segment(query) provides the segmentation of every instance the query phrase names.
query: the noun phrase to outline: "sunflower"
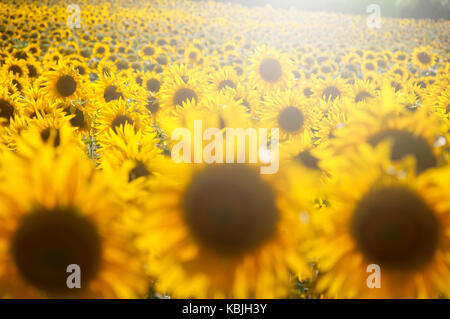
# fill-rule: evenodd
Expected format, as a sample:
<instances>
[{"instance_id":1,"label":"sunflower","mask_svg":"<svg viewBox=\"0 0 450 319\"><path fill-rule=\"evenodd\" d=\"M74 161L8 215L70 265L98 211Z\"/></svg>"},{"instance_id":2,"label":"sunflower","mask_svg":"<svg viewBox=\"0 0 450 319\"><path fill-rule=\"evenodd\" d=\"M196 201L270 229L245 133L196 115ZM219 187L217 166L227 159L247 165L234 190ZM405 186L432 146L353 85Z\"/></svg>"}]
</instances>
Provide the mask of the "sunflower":
<instances>
[{"instance_id":1,"label":"sunflower","mask_svg":"<svg viewBox=\"0 0 450 319\"><path fill-rule=\"evenodd\" d=\"M333 180L327 188L329 205L326 216L320 219L317 232L318 236L313 239L311 257L317 259L320 272L316 288L330 297L365 298L436 298L443 295L449 296L450 263L447 257L450 249L448 236L450 207L448 194L449 190L448 180L450 172L449 168L434 169L418 176L413 173L413 165L407 160L394 164L390 162L389 146L387 142L374 149L363 143L356 153L348 153L333 165ZM368 265L376 265L380 267L380 287L370 289L368 285L370 273Z\"/></svg>"},{"instance_id":2,"label":"sunflower","mask_svg":"<svg viewBox=\"0 0 450 319\"><path fill-rule=\"evenodd\" d=\"M293 66L291 61L289 58L273 49L269 49L264 46L257 49L254 55L251 59L251 71L249 77L249 81L258 87L261 91L266 91L274 89L281 89L289 87L292 85L294 77L292 73Z\"/></svg>"},{"instance_id":3,"label":"sunflower","mask_svg":"<svg viewBox=\"0 0 450 319\"><path fill-rule=\"evenodd\" d=\"M324 109L324 115L318 123L317 125L317 129L315 132L315 138L316 136L315 144L319 146L319 149L326 148L332 141L336 136L337 132L341 129L346 126L349 120L348 109L347 105L342 103L338 103L339 101L333 102L328 107Z\"/></svg>"},{"instance_id":4,"label":"sunflower","mask_svg":"<svg viewBox=\"0 0 450 319\"><path fill-rule=\"evenodd\" d=\"M440 114L441 114L441 116L445 118L450 119L450 87L447 87L446 89L441 92L440 93L437 97L437 101L435 97L434 99L435 105L434 111Z\"/></svg>"},{"instance_id":5,"label":"sunflower","mask_svg":"<svg viewBox=\"0 0 450 319\"><path fill-rule=\"evenodd\" d=\"M132 298L145 295L146 277L139 259L139 251L132 241L133 232L120 226L120 218L129 208L119 205L108 176L95 172L92 162L77 150L66 149L64 156L58 156L52 147L47 146L40 149L30 157L19 157L11 152L2 156L1 166L9 168L7 173L3 171L0 184L1 227L0 236L2 255L0 271L0 290L4 298L43 298L47 297L70 298ZM81 272L81 289L71 289L67 286L69 265L77 265Z\"/></svg>"},{"instance_id":6,"label":"sunflower","mask_svg":"<svg viewBox=\"0 0 450 319\"><path fill-rule=\"evenodd\" d=\"M239 80L235 71L231 66L227 66L222 68L215 72L211 74L210 78L210 82L212 83L213 92L218 92L223 90L229 88L235 89L238 85L239 84Z\"/></svg>"},{"instance_id":7,"label":"sunflower","mask_svg":"<svg viewBox=\"0 0 450 319\"><path fill-rule=\"evenodd\" d=\"M123 130L125 126L129 125L134 127L135 130L144 130L147 126L148 119L145 117L146 112L142 105L135 102L127 102L122 99L114 100L109 103L104 105L98 113L97 118L94 124L96 130L96 134L100 142L101 140L112 132L117 132L119 130Z\"/></svg>"},{"instance_id":8,"label":"sunflower","mask_svg":"<svg viewBox=\"0 0 450 319\"><path fill-rule=\"evenodd\" d=\"M110 103L111 101L126 100L134 97L130 89L134 86L132 84L126 85L126 82L115 75L111 75L109 76L102 76L93 84L93 88L94 94L91 99L96 101L101 105Z\"/></svg>"},{"instance_id":9,"label":"sunflower","mask_svg":"<svg viewBox=\"0 0 450 319\"><path fill-rule=\"evenodd\" d=\"M164 82L169 82L175 79L180 78L186 83L194 81L198 81L204 74L199 70L195 68L190 68L185 64L179 63L175 63L169 67L163 69L163 74Z\"/></svg>"},{"instance_id":10,"label":"sunflower","mask_svg":"<svg viewBox=\"0 0 450 319\"><path fill-rule=\"evenodd\" d=\"M161 52L160 48L158 46L151 44L153 43L148 43L141 48L139 52L139 56L145 61L153 62L155 61L155 57Z\"/></svg>"},{"instance_id":11,"label":"sunflower","mask_svg":"<svg viewBox=\"0 0 450 319\"><path fill-rule=\"evenodd\" d=\"M45 76L45 84L44 93L48 95L51 99L74 100L79 99L82 95L82 86L81 79L77 72L74 69L60 61L57 66L55 66L53 71L49 71Z\"/></svg>"},{"instance_id":12,"label":"sunflower","mask_svg":"<svg viewBox=\"0 0 450 319\"><path fill-rule=\"evenodd\" d=\"M173 109L177 106L182 106L189 101L197 103L201 100L201 98L204 93L204 86L202 82L194 79L194 78L185 81L180 77L176 77L168 81L164 81L161 87L160 94L160 104L163 109Z\"/></svg>"},{"instance_id":13,"label":"sunflower","mask_svg":"<svg viewBox=\"0 0 450 319\"><path fill-rule=\"evenodd\" d=\"M408 70L407 69L404 65L398 64L396 64L392 66L387 74L400 81L404 81L408 78L409 74Z\"/></svg>"},{"instance_id":14,"label":"sunflower","mask_svg":"<svg viewBox=\"0 0 450 319\"><path fill-rule=\"evenodd\" d=\"M26 78L19 77L19 75L12 75L12 73L4 84L8 89L8 91L12 94L17 93L22 94L22 91L26 88L28 83L29 83L28 79Z\"/></svg>"},{"instance_id":15,"label":"sunflower","mask_svg":"<svg viewBox=\"0 0 450 319\"><path fill-rule=\"evenodd\" d=\"M203 55L200 49L194 45L190 45L184 49L184 60L187 65L193 65L197 64L200 59L201 59Z\"/></svg>"},{"instance_id":16,"label":"sunflower","mask_svg":"<svg viewBox=\"0 0 450 319\"><path fill-rule=\"evenodd\" d=\"M81 77L88 78L89 76L90 70L88 65L83 61L76 61L73 63L73 67Z\"/></svg>"},{"instance_id":17,"label":"sunflower","mask_svg":"<svg viewBox=\"0 0 450 319\"><path fill-rule=\"evenodd\" d=\"M352 98L353 102L358 104L359 103L365 102L375 97L377 93L373 84L367 81L357 80L354 84L352 88L353 94L352 93Z\"/></svg>"},{"instance_id":18,"label":"sunflower","mask_svg":"<svg viewBox=\"0 0 450 319\"><path fill-rule=\"evenodd\" d=\"M19 78L27 78L28 70L26 66L26 60L16 59L10 56L5 62L4 66L3 64L3 69L6 74L13 74L11 75L16 76Z\"/></svg>"},{"instance_id":19,"label":"sunflower","mask_svg":"<svg viewBox=\"0 0 450 319\"><path fill-rule=\"evenodd\" d=\"M192 132L194 132L194 127L195 121L202 121L203 127L221 128L220 118L218 116L214 117L208 117L206 113L206 107L198 107L194 101L188 101L181 106L177 106L173 109L161 110L158 114L158 122L161 129L168 138L167 142L167 146L170 150L173 145L171 137L174 131L179 128L186 128Z\"/></svg>"},{"instance_id":20,"label":"sunflower","mask_svg":"<svg viewBox=\"0 0 450 319\"><path fill-rule=\"evenodd\" d=\"M111 77L115 76L117 71L117 67L115 63L109 59L105 58L98 62L96 66L96 70L99 77L100 78L107 77Z\"/></svg>"},{"instance_id":21,"label":"sunflower","mask_svg":"<svg viewBox=\"0 0 450 319\"><path fill-rule=\"evenodd\" d=\"M302 81L298 86L299 91L300 91L302 96L308 99L313 97L314 93L313 90L314 88L313 81L309 80L311 81Z\"/></svg>"},{"instance_id":22,"label":"sunflower","mask_svg":"<svg viewBox=\"0 0 450 319\"><path fill-rule=\"evenodd\" d=\"M250 88L244 84L239 82L236 87L237 88L232 88L228 86L223 90L223 94L232 96L237 102L245 106L247 112L251 114L254 119L257 115L257 110L260 106L261 102L261 95L259 91L254 88Z\"/></svg>"},{"instance_id":23,"label":"sunflower","mask_svg":"<svg viewBox=\"0 0 450 319\"><path fill-rule=\"evenodd\" d=\"M228 41L222 45L222 50L224 57L225 60L229 60L233 57L235 57L239 56L238 49L239 49L237 43L234 41Z\"/></svg>"},{"instance_id":24,"label":"sunflower","mask_svg":"<svg viewBox=\"0 0 450 319\"><path fill-rule=\"evenodd\" d=\"M335 133L335 137L332 142L328 145L332 151L323 156L328 160L332 161L333 154L338 155L348 152L356 147L361 143L368 143L375 147L381 142L387 140L391 141L392 145L391 154L393 160L399 160L409 155L415 157L417 173L440 165L442 161L440 157L442 152L442 147L436 147L435 142L438 137L442 135L441 129L442 127L440 118L434 114L427 114L426 110L420 109L413 113L406 111L386 90L381 93L381 98L374 100L372 104L368 105L362 109L349 110L349 121L346 126Z\"/></svg>"},{"instance_id":25,"label":"sunflower","mask_svg":"<svg viewBox=\"0 0 450 319\"><path fill-rule=\"evenodd\" d=\"M27 52L32 55L36 58L39 58L41 55L41 50L39 45L37 44L29 43L25 49L26 51Z\"/></svg>"},{"instance_id":26,"label":"sunflower","mask_svg":"<svg viewBox=\"0 0 450 319\"><path fill-rule=\"evenodd\" d=\"M1 143L7 146L9 150L16 151L16 142L20 135L22 131L29 128L30 121L28 117L24 116L17 115L12 117L9 122L9 125L4 128L3 132L0 133L0 137Z\"/></svg>"},{"instance_id":27,"label":"sunflower","mask_svg":"<svg viewBox=\"0 0 450 319\"><path fill-rule=\"evenodd\" d=\"M53 50L46 53L43 58L44 65L50 70L61 61L63 60L63 57L58 51L54 50Z\"/></svg>"},{"instance_id":28,"label":"sunflower","mask_svg":"<svg viewBox=\"0 0 450 319\"><path fill-rule=\"evenodd\" d=\"M45 117L38 117L27 121L28 127L18 130L18 136L14 136L13 144L18 153L24 155L32 156L33 152L37 152L41 147L51 146L61 152L66 148L70 147L74 149L83 150L85 146L79 138L74 134L75 130L70 124L66 117L61 117L58 112L54 112Z\"/></svg>"},{"instance_id":29,"label":"sunflower","mask_svg":"<svg viewBox=\"0 0 450 319\"><path fill-rule=\"evenodd\" d=\"M240 103L233 97L223 92L219 92L208 96L198 104L198 108L204 108L205 114L208 118L214 119L215 122L220 124L217 126L212 126L220 129L229 128L246 128L250 127L250 114L246 106Z\"/></svg>"},{"instance_id":30,"label":"sunflower","mask_svg":"<svg viewBox=\"0 0 450 319\"><path fill-rule=\"evenodd\" d=\"M11 94L6 87L0 85L0 126L5 126L9 125L10 121L14 115L21 113L21 107L19 103L19 94L16 92Z\"/></svg>"},{"instance_id":31,"label":"sunflower","mask_svg":"<svg viewBox=\"0 0 450 319\"><path fill-rule=\"evenodd\" d=\"M375 85L378 85L380 82L381 84L382 77L376 72L365 72L363 75L363 80L371 83Z\"/></svg>"},{"instance_id":32,"label":"sunflower","mask_svg":"<svg viewBox=\"0 0 450 319\"><path fill-rule=\"evenodd\" d=\"M69 115L71 125L76 128L78 132L83 134L88 133L91 129L91 124L96 111L95 104L89 101L84 101L80 102L73 102L69 104L64 105L63 112L65 112L68 117Z\"/></svg>"},{"instance_id":33,"label":"sunflower","mask_svg":"<svg viewBox=\"0 0 450 319\"><path fill-rule=\"evenodd\" d=\"M372 60L363 60L362 63L361 62L363 72L368 72L375 71L377 70L377 66L376 61Z\"/></svg>"},{"instance_id":34,"label":"sunflower","mask_svg":"<svg viewBox=\"0 0 450 319\"><path fill-rule=\"evenodd\" d=\"M432 52L430 47L426 47L415 48L412 54L412 63L419 67L421 68L419 69L425 70L429 68L434 65L437 59L437 56Z\"/></svg>"},{"instance_id":35,"label":"sunflower","mask_svg":"<svg viewBox=\"0 0 450 319\"><path fill-rule=\"evenodd\" d=\"M328 102L329 101L333 102L335 100L339 98L346 97L350 97L350 91L349 87L342 78L339 77L335 79L319 79L316 84L313 90L315 98L321 99Z\"/></svg>"},{"instance_id":36,"label":"sunflower","mask_svg":"<svg viewBox=\"0 0 450 319\"><path fill-rule=\"evenodd\" d=\"M260 117L260 126L268 128L279 128L279 138L281 143L288 142L292 142L296 148L301 149L311 146L313 141L313 130L321 116L320 112L314 108L310 101L302 97L299 91L293 89L285 91L277 91L269 95L265 96L261 108L258 112Z\"/></svg>"},{"instance_id":37,"label":"sunflower","mask_svg":"<svg viewBox=\"0 0 450 319\"><path fill-rule=\"evenodd\" d=\"M95 56L101 59L106 57L108 56L110 52L110 49L106 44L102 43L96 43L93 48L92 51Z\"/></svg>"},{"instance_id":38,"label":"sunflower","mask_svg":"<svg viewBox=\"0 0 450 319\"><path fill-rule=\"evenodd\" d=\"M39 64L36 60L30 59L26 62L27 74L28 78L32 81L40 75L41 69L40 65Z\"/></svg>"},{"instance_id":39,"label":"sunflower","mask_svg":"<svg viewBox=\"0 0 450 319\"><path fill-rule=\"evenodd\" d=\"M61 118L64 117L63 106L66 104L60 100L49 100L46 96L42 94L42 90L30 91L23 101L22 99L23 111L23 115L31 119L44 118L48 116Z\"/></svg>"},{"instance_id":40,"label":"sunflower","mask_svg":"<svg viewBox=\"0 0 450 319\"><path fill-rule=\"evenodd\" d=\"M406 64L408 62L409 58L409 54L403 51L399 51L394 54L394 59L397 63Z\"/></svg>"},{"instance_id":41,"label":"sunflower","mask_svg":"<svg viewBox=\"0 0 450 319\"><path fill-rule=\"evenodd\" d=\"M162 83L162 75L155 72L147 72L142 75L142 87L151 92L154 94L158 93L161 87Z\"/></svg>"},{"instance_id":42,"label":"sunflower","mask_svg":"<svg viewBox=\"0 0 450 319\"><path fill-rule=\"evenodd\" d=\"M158 275L163 274L156 283L157 291L170 293L174 298L269 298L286 296L292 283L290 274L296 272L302 279L310 276L309 268L302 257L300 249L300 229L305 228L296 214L300 211L308 212L306 203L299 202L296 196L291 197L292 185L289 179L290 173L283 174L279 172L277 181L273 180L274 175L259 175L258 167L245 164L223 164L201 165L175 164L171 162L166 164L167 172L163 172L156 182L148 201L148 210L153 214L146 214L143 224L144 236L141 243L142 247L156 247L155 257L149 265L150 274ZM306 195L309 189L303 186ZM299 183L294 185L298 188L302 188Z\"/></svg>"},{"instance_id":43,"label":"sunflower","mask_svg":"<svg viewBox=\"0 0 450 319\"><path fill-rule=\"evenodd\" d=\"M158 140L156 132L146 131L145 134L140 130L136 132L132 126L128 125L122 130L114 131L103 140L103 147L99 150L100 154L100 168L104 168L112 170L123 169L126 182L132 182L138 179L150 177L154 175L157 169L158 163L161 159L162 153L162 149L157 146Z\"/></svg>"},{"instance_id":44,"label":"sunflower","mask_svg":"<svg viewBox=\"0 0 450 319\"><path fill-rule=\"evenodd\" d=\"M338 69L336 62L330 59L327 60L322 62L320 68L320 73L321 75L326 77L329 76L334 75Z\"/></svg>"},{"instance_id":45,"label":"sunflower","mask_svg":"<svg viewBox=\"0 0 450 319\"><path fill-rule=\"evenodd\" d=\"M158 118L161 110L160 106L159 97L156 95L150 92L147 93L144 105L148 112L150 117L153 122L158 122Z\"/></svg>"}]
</instances>

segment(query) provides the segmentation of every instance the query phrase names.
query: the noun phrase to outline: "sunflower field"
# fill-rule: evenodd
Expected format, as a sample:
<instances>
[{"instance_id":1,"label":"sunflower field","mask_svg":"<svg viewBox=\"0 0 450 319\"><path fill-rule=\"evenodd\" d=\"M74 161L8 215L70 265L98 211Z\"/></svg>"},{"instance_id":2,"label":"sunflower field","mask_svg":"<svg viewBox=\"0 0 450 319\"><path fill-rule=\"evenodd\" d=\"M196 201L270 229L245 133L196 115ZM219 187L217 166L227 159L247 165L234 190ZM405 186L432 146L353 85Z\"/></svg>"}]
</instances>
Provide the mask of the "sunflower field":
<instances>
[{"instance_id":1,"label":"sunflower field","mask_svg":"<svg viewBox=\"0 0 450 319\"><path fill-rule=\"evenodd\" d=\"M248 7L235 3L190 0L1 1L0 50L0 298L446 298L450 297L450 21L382 18L371 28L366 11L356 15L273 8L269 5ZM278 135L268 144L278 149L278 170L273 174L260 174L260 170L275 154L261 148L256 162L228 163L219 147L214 150L217 163L174 161L174 135L179 127L194 133L197 120L220 136L228 129L277 129ZM72 268L81 275L72 286ZM246 155L255 152L246 145Z\"/></svg>"}]
</instances>

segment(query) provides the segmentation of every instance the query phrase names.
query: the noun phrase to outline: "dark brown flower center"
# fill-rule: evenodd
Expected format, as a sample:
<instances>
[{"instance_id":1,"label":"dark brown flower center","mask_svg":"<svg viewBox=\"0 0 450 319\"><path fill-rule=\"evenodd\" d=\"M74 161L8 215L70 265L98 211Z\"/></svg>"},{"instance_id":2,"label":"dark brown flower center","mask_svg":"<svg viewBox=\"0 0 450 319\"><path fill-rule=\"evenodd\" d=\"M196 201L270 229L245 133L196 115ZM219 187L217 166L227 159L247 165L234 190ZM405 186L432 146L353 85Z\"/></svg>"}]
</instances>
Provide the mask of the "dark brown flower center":
<instances>
[{"instance_id":1,"label":"dark brown flower center","mask_svg":"<svg viewBox=\"0 0 450 319\"><path fill-rule=\"evenodd\" d=\"M182 106L182 104L187 102L189 100L195 100L193 101L197 102L197 94L192 90L188 88L182 88L178 90L177 90L175 94L173 99L174 105Z\"/></svg>"},{"instance_id":2,"label":"dark brown flower center","mask_svg":"<svg viewBox=\"0 0 450 319\"><path fill-rule=\"evenodd\" d=\"M16 65L12 65L8 68L8 72L12 72L15 75L19 75L20 77L23 73L23 72L20 66Z\"/></svg>"},{"instance_id":3,"label":"dark brown flower center","mask_svg":"<svg viewBox=\"0 0 450 319\"><path fill-rule=\"evenodd\" d=\"M104 91L104 98L106 102L109 102L113 100L119 100L120 98L124 99L123 95L118 89L116 86L111 85L111 86L106 87L106 88Z\"/></svg>"},{"instance_id":4,"label":"dark brown flower center","mask_svg":"<svg viewBox=\"0 0 450 319\"><path fill-rule=\"evenodd\" d=\"M155 52L155 50L151 47L146 47L143 52L144 52L144 55L148 56L152 56Z\"/></svg>"},{"instance_id":5,"label":"dark brown flower center","mask_svg":"<svg viewBox=\"0 0 450 319\"><path fill-rule=\"evenodd\" d=\"M431 260L437 247L439 236L438 222L431 208L416 194L404 187L389 187L371 191L363 197L357 205L352 220L352 234L359 248L365 256L381 266L394 270L403 271L419 269Z\"/></svg>"},{"instance_id":6,"label":"dark brown flower center","mask_svg":"<svg viewBox=\"0 0 450 319\"><path fill-rule=\"evenodd\" d=\"M155 97L151 96L147 99L146 109L147 108L152 114L156 114L159 110L159 103L157 99Z\"/></svg>"},{"instance_id":7,"label":"dark brown flower center","mask_svg":"<svg viewBox=\"0 0 450 319\"><path fill-rule=\"evenodd\" d=\"M143 162L139 161L138 160L135 166L129 173L129 180L130 182L140 177L142 177L149 176L151 173Z\"/></svg>"},{"instance_id":8,"label":"dark brown flower center","mask_svg":"<svg viewBox=\"0 0 450 319\"><path fill-rule=\"evenodd\" d=\"M295 158L297 160L305 166L312 169L316 170L320 170L319 165L319 161L317 157L313 156L309 150L305 150L296 155Z\"/></svg>"},{"instance_id":9,"label":"dark brown flower center","mask_svg":"<svg viewBox=\"0 0 450 319\"><path fill-rule=\"evenodd\" d=\"M113 131L117 133L117 129L121 126L123 127L127 124L133 125L134 123L134 122L129 116L125 115L119 115L114 118L114 119L111 126L113 130Z\"/></svg>"},{"instance_id":10,"label":"dark brown flower center","mask_svg":"<svg viewBox=\"0 0 450 319\"><path fill-rule=\"evenodd\" d=\"M71 125L75 127L82 128L86 125L85 120L84 113L80 110L76 108L74 114L76 115L70 119L70 121ZM69 107L64 110L66 113L66 114L70 115L72 114Z\"/></svg>"},{"instance_id":11,"label":"dark brown flower center","mask_svg":"<svg viewBox=\"0 0 450 319\"><path fill-rule=\"evenodd\" d=\"M28 72L28 76L32 78L37 77L38 73L38 72L35 66L34 66L30 64L27 65Z\"/></svg>"},{"instance_id":12,"label":"dark brown flower center","mask_svg":"<svg viewBox=\"0 0 450 319\"><path fill-rule=\"evenodd\" d=\"M196 60L197 58L197 53L195 52L190 52L189 55L189 59L192 60Z\"/></svg>"},{"instance_id":13,"label":"dark brown flower center","mask_svg":"<svg viewBox=\"0 0 450 319\"><path fill-rule=\"evenodd\" d=\"M330 98L332 102L333 101L338 97L342 94L341 93L337 87L333 86L329 86L324 89L322 95L323 97L327 102Z\"/></svg>"},{"instance_id":14,"label":"dark brown flower center","mask_svg":"<svg viewBox=\"0 0 450 319\"><path fill-rule=\"evenodd\" d=\"M226 79L228 80L224 80L219 83L218 88L220 90L221 90L228 87L231 88L235 88L236 86L236 85L233 81Z\"/></svg>"},{"instance_id":15,"label":"dark brown flower center","mask_svg":"<svg viewBox=\"0 0 450 319\"><path fill-rule=\"evenodd\" d=\"M263 181L257 171L244 164L220 164L208 166L194 176L187 188L181 203L184 214L184 218L193 236L203 245L221 254L236 256L243 254L256 248L265 242L274 234L279 216L275 203L274 193L269 185Z\"/></svg>"},{"instance_id":16,"label":"dark brown flower center","mask_svg":"<svg viewBox=\"0 0 450 319\"><path fill-rule=\"evenodd\" d=\"M313 95L313 90L312 92L311 88L305 88L303 91L304 95L308 98Z\"/></svg>"},{"instance_id":17,"label":"dark brown flower center","mask_svg":"<svg viewBox=\"0 0 450 319\"><path fill-rule=\"evenodd\" d=\"M373 64L372 63L368 63L365 65L366 69L370 70L374 70L375 68Z\"/></svg>"},{"instance_id":18,"label":"dark brown flower center","mask_svg":"<svg viewBox=\"0 0 450 319\"><path fill-rule=\"evenodd\" d=\"M429 168L435 167L437 164L437 160L430 145L428 143L424 138L415 135L407 131L397 130L394 129L382 131L370 137L368 141L371 145L375 146L380 142L387 139L391 140L392 145L391 154L392 160L399 160L408 155L414 156L416 160L416 166L417 172L421 172Z\"/></svg>"},{"instance_id":19,"label":"dark brown flower center","mask_svg":"<svg viewBox=\"0 0 450 319\"><path fill-rule=\"evenodd\" d=\"M160 89L160 85L161 85L159 80L155 79L151 78L153 79L148 79L146 82L146 86L147 90L153 92L153 93L157 93Z\"/></svg>"},{"instance_id":20,"label":"dark brown flower center","mask_svg":"<svg viewBox=\"0 0 450 319\"><path fill-rule=\"evenodd\" d=\"M263 79L267 82L274 83L278 81L282 75L282 67L279 61L273 58L265 58L261 63L259 69L260 74Z\"/></svg>"},{"instance_id":21,"label":"dark brown flower center","mask_svg":"<svg viewBox=\"0 0 450 319\"><path fill-rule=\"evenodd\" d=\"M52 210L47 210L42 208L31 213L22 220L12 239L11 248L13 259L19 272L27 282L51 294L65 294L71 291L67 286L66 281L68 276L67 267L72 264L78 265L81 270L81 288L86 287L87 283L95 277L99 268L101 256L101 241L97 230L92 222L71 208L56 208Z\"/></svg>"},{"instance_id":22,"label":"dark brown flower center","mask_svg":"<svg viewBox=\"0 0 450 319\"><path fill-rule=\"evenodd\" d=\"M40 136L42 140L42 141L47 142L50 138L53 142L53 146L57 148L60 144L61 143L60 130L55 128L49 128L49 127L41 131Z\"/></svg>"},{"instance_id":23,"label":"dark brown flower center","mask_svg":"<svg viewBox=\"0 0 450 319\"><path fill-rule=\"evenodd\" d=\"M325 67L322 67L322 72L325 73L330 73L332 71L331 67L327 66L323 66Z\"/></svg>"},{"instance_id":24,"label":"dark brown flower center","mask_svg":"<svg viewBox=\"0 0 450 319\"><path fill-rule=\"evenodd\" d=\"M76 66L75 68L77 72L81 75L84 75L86 72L85 68L82 66Z\"/></svg>"},{"instance_id":25,"label":"dark brown flower center","mask_svg":"<svg viewBox=\"0 0 450 319\"><path fill-rule=\"evenodd\" d=\"M67 97L71 95L76 91L77 85L76 81L75 80L72 76L68 75L63 75L57 80L56 87L59 94L64 97Z\"/></svg>"},{"instance_id":26,"label":"dark brown flower center","mask_svg":"<svg viewBox=\"0 0 450 319\"><path fill-rule=\"evenodd\" d=\"M418 53L417 57L419 61L423 64L429 64L431 62L431 58L429 54L425 52L422 52Z\"/></svg>"},{"instance_id":27,"label":"dark brown flower center","mask_svg":"<svg viewBox=\"0 0 450 319\"><path fill-rule=\"evenodd\" d=\"M359 102L368 100L368 99L372 98L372 95L369 93L365 91L362 91L358 93L355 97L355 102Z\"/></svg>"},{"instance_id":28,"label":"dark brown flower center","mask_svg":"<svg viewBox=\"0 0 450 319\"><path fill-rule=\"evenodd\" d=\"M10 119L13 117L15 109L14 108L9 102L3 99L0 99L0 116L1 118L5 118L9 124Z\"/></svg>"},{"instance_id":29,"label":"dark brown flower center","mask_svg":"<svg viewBox=\"0 0 450 319\"><path fill-rule=\"evenodd\" d=\"M292 106L288 106L288 107L283 108L280 112L278 116L278 125L279 123L281 129L288 132L293 132L297 131L303 127L304 121L303 112L296 107Z\"/></svg>"}]
</instances>

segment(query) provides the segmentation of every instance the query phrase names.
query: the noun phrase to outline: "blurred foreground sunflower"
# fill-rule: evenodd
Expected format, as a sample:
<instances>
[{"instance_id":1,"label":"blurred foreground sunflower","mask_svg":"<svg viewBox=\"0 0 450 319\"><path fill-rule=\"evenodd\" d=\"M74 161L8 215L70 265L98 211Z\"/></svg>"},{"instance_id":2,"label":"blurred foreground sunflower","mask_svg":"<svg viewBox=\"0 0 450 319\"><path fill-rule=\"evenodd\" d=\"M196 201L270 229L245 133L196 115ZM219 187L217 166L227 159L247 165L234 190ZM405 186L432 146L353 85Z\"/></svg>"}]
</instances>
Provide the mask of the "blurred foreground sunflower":
<instances>
[{"instance_id":1,"label":"blurred foreground sunflower","mask_svg":"<svg viewBox=\"0 0 450 319\"><path fill-rule=\"evenodd\" d=\"M298 214L308 210L311 188L289 179L290 174L260 175L257 166L245 164L216 164L204 165L174 164L170 161L155 182L144 219L142 246L154 248L149 268L150 273L158 276L157 290L177 298L265 298L286 297L291 286L292 275L296 274L301 278L310 277L310 269L301 253L300 237L305 234L302 230L305 226L300 221Z\"/></svg>"},{"instance_id":2,"label":"blurred foreground sunflower","mask_svg":"<svg viewBox=\"0 0 450 319\"><path fill-rule=\"evenodd\" d=\"M120 224L121 215L127 211L114 196L118 193L110 189L113 184L108 181L108 177L95 170L91 161L77 149L66 148L64 156L58 156L53 146L44 146L31 157L18 156L12 153L2 155L0 166L9 168L2 171L0 186L1 221L0 226L0 291L3 297L10 298L76 297L81 298L133 298L145 295L146 281L138 251L132 243L132 232L128 229L123 229ZM68 289L68 265L79 265L81 273L81 289Z\"/></svg>"},{"instance_id":3,"label":"blurred foreground sunflower","mask_svg":"<svg viewBox=\"0 0 450 319\"><path fill-rule=\"evenodd\" d=\"M320 220L317 235L313 239L311 254L317 261L321 272L316 288L330 297L361 298L436 298L449 295L450 265L449 253L450 249L450 202L448 198L450 171L447 167L430 170L417 176L414 172L414 160L411 156L399 163L390 162L389 143L383 143L375 149L366 144L361 145L356 153L347 154L340 161L336 161L332 170L335 178L327 188L328 208ZM376 265L380 267L380 285L375 289L369 288L369 265Z\"/></svg>"}]
</instances>

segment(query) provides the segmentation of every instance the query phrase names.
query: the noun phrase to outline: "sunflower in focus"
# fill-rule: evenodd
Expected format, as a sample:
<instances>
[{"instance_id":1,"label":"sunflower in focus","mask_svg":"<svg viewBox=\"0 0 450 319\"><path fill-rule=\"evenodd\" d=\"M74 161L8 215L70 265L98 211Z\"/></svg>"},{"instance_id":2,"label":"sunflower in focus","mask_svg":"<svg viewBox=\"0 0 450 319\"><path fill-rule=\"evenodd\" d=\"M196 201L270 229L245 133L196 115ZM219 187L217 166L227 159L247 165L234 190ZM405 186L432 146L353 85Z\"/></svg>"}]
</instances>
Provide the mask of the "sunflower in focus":
<instances>
[{"instance_id":1,"label":"sunflower in focus","mask_svg":"<svg viewBox=\"0 0 450 319\"><path fill-rule=\"evenodd\" d=\"M299 92L295 90L290 90L286 91L277 91L270 95L264 97L264 101L259 111L260 117L260 123L261 127L274 128L279 128L279 138L281 143L286 142L291 142L293 147L300 149L310 147L313 141L313 130L317 122L321 118L321 113L312 106L311 102L303 98Z\"/></svg>"},{"instance_id":2,"label":"sunflower in focus","mask_svg":"<svg viewBox=\"0 0 450 319\"><path fill-rule=\"evenodd\" d=\"M57 67L54 68L54 70L50 71L45 75L46 78L44 91L51 98L56 99L71 100L75 100L79 98L82 90L81 79L78 73L73 69L69 66L60 61Z\"/></svg>"},{"instance_id":3,"label":"sunflower in focus","mask_svg":"<svg viewBox=\"0 0 450 319\"><path fill-rule=\"evenodd\" d=\"M175 77L170 81L164 82L161 88L160 95L160 104L163 109L173 109L177 106L183 106L184 103L191 102L198 103L204 93L204 85L202 85L202 81L194 80L189 80L185 81L182 77Z\"/></svg>"},{"instance_id":4,"label":"sunflower in focus","mask_svg":"<svg viewBox=\"0 0 450 319\"><path fill-rule=\"evenodd\" d=\"M114 100L103 106L99 112L96 122L95 129L96 127L96 133L99 139L108 134L110 134L110 131L116 132L122 129L127 125L133 126L136 131L140 129L144 130L148 120L146 116L145 117L146 112L142 106L134 102L127 102L122 99Z\"/></svg>"},{"instance_id":5,"label":"sunflower in focus","mask_svg":"<svg viewBox=\"0 0 450 319\"><path fill-rule=\"evenodd\" d=\"M264 46L257 49L254 55L250 60L251 66L251 72L249 76L249 81L258 87L261 91L267 91L273 89L281 89L291 87L294 78L292 71L293 66L291 61L289 58L273 49L272 50Z\"/></svg>"},{"instance_id":6,"label":"sunflower in focus","mask_svg":"<svg viewBox=\"0 0 450 319\"><path fill-rule=\"evenodd\" d=\"M412 62L423 70L425 70L429 68L433 65L435 64L437 56L430 50L430 47L420 47L422 48L417 48L413 50L412 57Z\"/></svg>"}]
</instances>

